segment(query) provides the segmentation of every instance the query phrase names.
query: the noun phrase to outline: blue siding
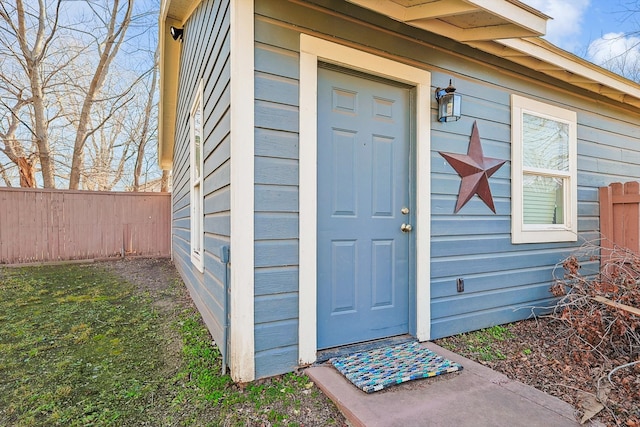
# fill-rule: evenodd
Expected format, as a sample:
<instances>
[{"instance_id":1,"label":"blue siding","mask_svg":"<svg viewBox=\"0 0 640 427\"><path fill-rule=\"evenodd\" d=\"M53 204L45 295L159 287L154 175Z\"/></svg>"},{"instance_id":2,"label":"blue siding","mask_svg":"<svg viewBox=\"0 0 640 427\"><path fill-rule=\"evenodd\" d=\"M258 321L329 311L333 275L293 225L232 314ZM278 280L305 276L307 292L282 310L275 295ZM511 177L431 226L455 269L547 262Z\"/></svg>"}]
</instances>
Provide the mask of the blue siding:
<instances>
[{"instance_id":1,"label":"blue siding","mask_svg":"<svg viewBox=\"0 0 640 427\"><path fill-rule=\"evenodd\" d=\"M229 29L230 21L228 1L217 1L209 0L201 3L186 23L182 46L173 169L174 188L173 223L173 238L175 263L215 341L222 345L223 335L225 296L224 290L225 266L219 259L219 247L229 243L230 227L230 166L229 107L230 102L229 83L230 79L229 64ZM199 272L191 263L190 254L189 113L201 77L203 79L204 185L204 273Z\"/></svg>"},{"instance_id":2,"label":"blue siding","mask_svg":"<svg viewBox=\"0 0 640 427\"><path fill-rule=\"evenodd\" d=\"M273 0L255 0L255 248L255 373L258 378L290 371L297 366L298 303L299 117L298 113L299 41L300 31L322 35L392 57L430 71L434 87L446 85L452 77L464 101L461 121L443 124L435 122L435 102L432 98L431 177L432 250L431 275L432 334L434 338L528 317L532 307L547 306L554 265L579 244L566 243L511 245L510 161L489 179L497 211L495 215L475 196L457 215L453 213L461 180L437 151L467 153L472 123L477 120L485 156L511 159L510 94L517 93L578 111L578 163L579 231L582 239L593 239L598 235L598 187L614 182L640 179L640 132L636 114L627 113L622 106L499 58L386 18L342 0L315 0L308 3ZM202 1L186 24L182 50L174 158L173 238L175 262L216 342L222 339L225 267L218 257L220 246L230 243L230 143L229 1ZM189 149L188 115L199 78L204 80L205 186L205 274L198 272L190 262ZM465 293L456 292L456 278L465 278Z\"/></svg>"},{"instance_id":3,"label":"blue siding","mask_svg":"<svg viewBox=\"0 0 640 427\"><path fill-rule=\"evenodd\" d=\"M263 44L258 40L255 51L256 74L255 79L255 221L255 346L256 376L261 377L291 371L297 366L298 354L297 344L298 330L298 268L298 154L298 53L282 48Z\"/></svg>"},{"instance_id":4,"label":"blue siding","mask_svg":"<svg viewBox=\"0 0 640 427\"><path fill-rule=\"evenodd\" d=\"M270 292L290 294L297 289L297 244L290 233L294 232L297 200L297 113L298 45L300 32L312 32L396 56L398 60L432 71L433 87L446 85L451 77L463 98L463 118L457 122L442 124L435 122L435 108L432 108L431 157L432 260L431 264L432 334L435 338L525 318L531 314L531 307L547 306L552 300L549 290L555 265L581 243L511 244L511 170L509 161L489 180L497 211L495 215L476 196L457 214L453 213L461 179L437 151L467 153L472 123L477 120L485 156L511 160L511 117L510 94L516 93L578 111L578 205L580 238L588 240L598 237L598 187L614 182L640 178L640 128L636 125L637 117L612 102L507 61L391 20L348 3L329 0L315 0L311 6L300 3L288 3L286 8L277 0L256 0L256 184L256 232L266 240L256 242L256 303ZM274 351L260 348L256 356L257 368L268 359L263 353ZM465 278L465 293L456 293L457 277ZM281 349L286 355L288 347L289 341L283 340ZM288 318L296 306L284 307ZM256 336L262 331L265 326L256 326ZM390 29L383 34L377 27ZM295 333L288 323L288 334Z\"/></svg>"}]
</instances>

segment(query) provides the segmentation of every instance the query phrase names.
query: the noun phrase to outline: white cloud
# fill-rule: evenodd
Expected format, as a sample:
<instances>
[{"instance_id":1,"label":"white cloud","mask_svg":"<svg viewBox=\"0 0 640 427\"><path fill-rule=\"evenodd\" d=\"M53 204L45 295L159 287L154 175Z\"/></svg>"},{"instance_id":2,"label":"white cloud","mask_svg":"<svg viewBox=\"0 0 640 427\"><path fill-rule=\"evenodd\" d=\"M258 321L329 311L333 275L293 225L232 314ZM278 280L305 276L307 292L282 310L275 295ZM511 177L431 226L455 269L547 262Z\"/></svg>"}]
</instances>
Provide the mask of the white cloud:
<instances>
[{"instance_id":1,"label":"white cloud","mask_svg":"<svg viewBox=\"0 0 640 427\"><path fill-rule=\"evenodd\" d=\"M554 19L547 21L547 33L544 38L556 45L568 51L573 51L580 46L580 42L579 37L581 33L584 14L589 6L591 0L574 0L570 2L566 0L524 0L525 3L541 11Z\"/></svg>"},{"instance_id":2,"label":"white cloud","mask_svg":"<svg viewBox=\"0 0 640 427\"><path fill-rule=\"evenodd\" d=\"M627 36L623 33L608 33L590 43L587 52L587 59L596 64L628 77L635 79L638 72L638 64L640 64L640 38L636 36Z\"/></svg>"}]
</instances>

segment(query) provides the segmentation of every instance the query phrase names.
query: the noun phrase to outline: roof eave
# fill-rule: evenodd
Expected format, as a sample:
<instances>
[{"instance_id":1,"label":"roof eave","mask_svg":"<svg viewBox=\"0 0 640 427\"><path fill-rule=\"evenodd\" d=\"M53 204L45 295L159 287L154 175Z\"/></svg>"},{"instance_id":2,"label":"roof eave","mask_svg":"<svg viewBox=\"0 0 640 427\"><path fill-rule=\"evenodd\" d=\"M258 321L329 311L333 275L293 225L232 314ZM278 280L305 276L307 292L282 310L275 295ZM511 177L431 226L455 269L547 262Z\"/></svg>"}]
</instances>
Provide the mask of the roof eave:
<instances>
[{"instance_id":1,"label":"roof eave","mask_svg":"<svg viewBox=\"0 0 640 427\"><path fill-rule=\"evenodd\" d=\"M160 9L159 22L159 40L160 56L159 60L160 74L160 91L158 137L158 163L161 169L166 170L172 169L173 161L175 126L180 55L182 42L173 40L170 33L170 26L182 27L186 21L202 0L162 0Z\"/></svg>"},{"instance_id":2,"label":"roof eave","mask_svg":"<svg viewBox=\"0 0 640 427\"><path fill-rule=\"evenodd\" d=\"M573 85L586 89L617 101L637 107L640 103L640 85L624 77L603 68L557 47L549 42L539 38L525 38L521 39L509 39L499 40L495 42L526 55L530 58L534 58L540 61L540 65L530 67L538 71L547 74Z\"/></svg>"},{"instance_id":3,"label":"roof eave","mask_svg":"<svg viewBox=\"0 0 640 427\"><path fill-rule=\"evenodd\" d=\"M548 16L516 0L426 0L422 3L409 6L404 6L396 2L388 0L347 0L350 2L387 16L395 20L419 27L458 41L469 40L494 40L498 38L527 37L542 35L546 33L546 24ZM447 19L454 17L462 17L476 13L485 13L499 22L493 24L467 23L467 28L448 24Z\"/></svg>"},{"instance_id":4,"label":"roof eave","mask_svg":"<svg viewBox=\"0 0 640 427\"><path fill-rule=\"evenodd\" d=\"M640 84L634 82L563 50L539 37L546 33L546 22L550 17L517 0L423 0L419 1L397 0L346 0L353 3L407 24L446 37L543 73L570 84L604 96L621 103L636 107L640 106ZM485 19L474 19L478 14L482 15Z\"/></svg>"}]
</instances>

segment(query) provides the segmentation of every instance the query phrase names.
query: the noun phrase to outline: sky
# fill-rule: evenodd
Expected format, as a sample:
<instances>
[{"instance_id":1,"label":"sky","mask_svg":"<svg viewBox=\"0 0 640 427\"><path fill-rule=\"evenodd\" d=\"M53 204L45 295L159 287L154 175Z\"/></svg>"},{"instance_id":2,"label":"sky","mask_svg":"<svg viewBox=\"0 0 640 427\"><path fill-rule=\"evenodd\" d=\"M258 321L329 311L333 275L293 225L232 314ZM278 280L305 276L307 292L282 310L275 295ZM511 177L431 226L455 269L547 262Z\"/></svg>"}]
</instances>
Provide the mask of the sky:
<instances>
[{"instance_id":1,"label":"sky","mask_svg":"<svg viewBox=\"0 0 640 427\"><path fill-rule=\"evenodd\" d=\"M547 22L547 33L544 38L561 48L595 63L606 67L608 61L629 51L630 59L636 64L640 63L640 0L520 0L554 18ZM639 10L634 14L633 9Z\"/></svg>"}]
</instances>

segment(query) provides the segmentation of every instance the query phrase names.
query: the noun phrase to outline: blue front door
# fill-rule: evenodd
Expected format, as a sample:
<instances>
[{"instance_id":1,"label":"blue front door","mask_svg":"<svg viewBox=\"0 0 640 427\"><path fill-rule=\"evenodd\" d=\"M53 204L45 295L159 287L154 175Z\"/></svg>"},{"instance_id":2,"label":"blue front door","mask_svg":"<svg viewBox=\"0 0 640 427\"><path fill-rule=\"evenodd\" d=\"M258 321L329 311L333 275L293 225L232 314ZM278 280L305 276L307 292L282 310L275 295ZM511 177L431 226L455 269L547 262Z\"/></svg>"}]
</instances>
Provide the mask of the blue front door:
<instances>
[{"instance_id":1,"label":"blue front door","mask_svg":"<svg viewBox=\"0 0 640 427\"><path fill-rule=\"evenodd\" d=\"M320 67L318 71L318 226L317 234L318 349L409 333L409 263L411 234L403 224L408 224L412 215L410 164L411 116L411 88L367 77Z\"/></svg>"}]
</instances>

